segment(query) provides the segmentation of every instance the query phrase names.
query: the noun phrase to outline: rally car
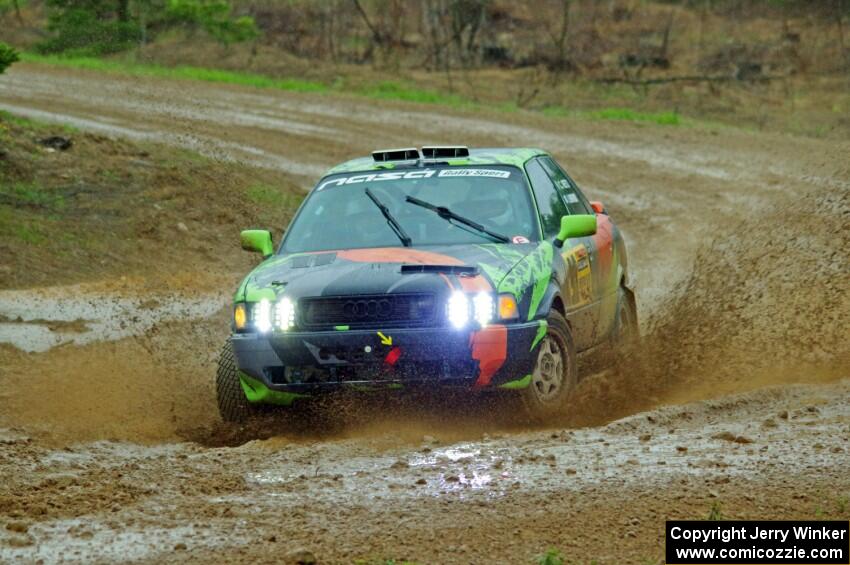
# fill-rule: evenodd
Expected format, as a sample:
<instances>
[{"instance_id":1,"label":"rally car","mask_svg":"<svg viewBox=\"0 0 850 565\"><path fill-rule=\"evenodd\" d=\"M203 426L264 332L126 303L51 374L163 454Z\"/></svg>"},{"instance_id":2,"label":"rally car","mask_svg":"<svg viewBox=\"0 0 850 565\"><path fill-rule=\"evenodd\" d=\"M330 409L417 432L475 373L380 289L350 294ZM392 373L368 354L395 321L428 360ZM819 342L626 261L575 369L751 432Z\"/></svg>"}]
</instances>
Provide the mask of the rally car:
<instances>
[{"instance_id":1,"label":"rally car","mask_svg":"<svg viewBox=\"0 0 850 565\"><path fill-rule=\"evenodd\" d=\"M623 237L601 203L589 201L562 167L545 151L528 148L470 149L459 145L380 150L330 169L305 199L275 251L269 230L242 231L241 247L262 254L263 260L242 282L235 293L231 335L224 346L217 372L217 401L224 421L244 421L262 404L291 405L339 388L399 389L409 385L509 391L520 396L529 417L542 420L565 411L578 380L576 355L601 346L621 347L637 335L635 300Z\"/></svg>"}]
</instances>

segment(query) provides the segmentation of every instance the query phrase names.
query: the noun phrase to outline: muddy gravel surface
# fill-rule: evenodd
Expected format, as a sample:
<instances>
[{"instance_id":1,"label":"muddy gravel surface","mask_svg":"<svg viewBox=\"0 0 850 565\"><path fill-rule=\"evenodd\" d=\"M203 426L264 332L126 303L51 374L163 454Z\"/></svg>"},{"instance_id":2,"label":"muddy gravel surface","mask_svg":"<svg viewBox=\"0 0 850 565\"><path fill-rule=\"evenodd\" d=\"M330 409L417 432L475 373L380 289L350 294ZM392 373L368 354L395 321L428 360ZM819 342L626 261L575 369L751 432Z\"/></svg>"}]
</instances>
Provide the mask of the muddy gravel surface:
<instances>
[{"instance_id":1,"label":"muddy gravel surface","mask_svg":"<svg viewBox=\"0 0 850 565\"><path fill-rule=\"evenodd\" d=\"M662 559L665 518L703 518L713 511L730 518L850 518L850 338L850 269L850 145L704 125L677 128L544 118L535 114L456 111L346 97L309 95L61 70L21 63L0 80L0 109L122 138L154 140L227 160L282 170L306 188L330 165L379 147L459 142L475 146L528 145L550 149L594 199L602 200L626 234L637 279L645 352L617 371L583 359L584 378L566 419L533 429L515 420L513 398L424 395L332 398L323 406L269 414L244 429L225 428L217 419L212 385L215 360L227 333L229 288L175 267L175 280L152 283L139 272L115 280L0 291L0 561L297 561L314 554L319 562L529 563L549 547L559 547L571 562L654 563ZM215 273L217 282L238 275Z\"/></svg>"}]
</instances>

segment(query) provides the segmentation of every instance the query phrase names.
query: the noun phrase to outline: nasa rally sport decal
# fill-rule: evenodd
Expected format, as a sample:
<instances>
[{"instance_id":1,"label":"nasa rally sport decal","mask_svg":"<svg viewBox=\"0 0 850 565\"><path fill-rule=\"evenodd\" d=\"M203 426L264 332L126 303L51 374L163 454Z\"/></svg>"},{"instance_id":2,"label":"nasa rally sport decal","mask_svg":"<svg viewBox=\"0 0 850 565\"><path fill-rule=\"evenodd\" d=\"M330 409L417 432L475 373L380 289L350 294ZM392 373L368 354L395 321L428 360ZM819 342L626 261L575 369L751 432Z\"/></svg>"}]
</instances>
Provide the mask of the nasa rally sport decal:
<instances>
[{"instance_id":1,"label":"nasa rally sport decal","mask_svg":"<svg viewBox=\"0 0 850 565\"><path fill-rule=\"evenodd\" d=\"M426 169L406 171L396 171L362 174L328 180L321 184L316 190L320 191L329 186L337 186L385 181L390 180L415 180L434 177L482 177L507 179L511 177L511 172L506 170L474 168L457 169Z\"/></svg>"}]
</instances>

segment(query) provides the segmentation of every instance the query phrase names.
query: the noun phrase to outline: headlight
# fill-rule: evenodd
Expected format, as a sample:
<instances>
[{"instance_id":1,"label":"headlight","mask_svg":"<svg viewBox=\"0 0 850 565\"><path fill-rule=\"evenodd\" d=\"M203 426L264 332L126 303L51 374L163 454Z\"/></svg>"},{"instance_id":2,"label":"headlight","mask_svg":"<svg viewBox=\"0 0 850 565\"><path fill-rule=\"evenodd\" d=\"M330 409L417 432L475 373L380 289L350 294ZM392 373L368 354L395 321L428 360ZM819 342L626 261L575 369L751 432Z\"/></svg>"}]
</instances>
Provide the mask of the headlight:
<instances>
[{"instance_id":1,"label":"headlight","mask_svg":"<svg viewBox=\"0 0 850 565\"><path fill-rule=\"evenodd\" d=\"M288 298L283 298L274 304L266 298L254 304L252 312L254 328L261 333L266 333L274 329L281 331L286 331L292 328L295 322L295 304Z\"/></svg>"},{"instance_id":2,"label":"headlight","mask_svg":"<svg viewBox=\"0 0 850 565\"><path fill-rule=\"evenodd\" d=\"M271 302L267 299L263 299L256 303L253 310L253 320L255 328L262 333L268 333L272 328L272 321Z\"/></svg>"},{"instance_id":3,"label":"headlight","mask_svg":"<svg viewBox=\"0 0 850 565\"><path fill-rule=\"evenodd\" d=\"M449 321L455 328L459 329L465 326L472 320L476 321L482 328L493 322L495 315L495 301L493 296L487 292L482 292L474 296L471 300L467 295L460 291L456 291L450 296L447 306L447 316Z\"/></svg>"},{"instance_id":4,"label":"headlight","mask_svg":"<svg viewBox=\"0 0 850 565\"><path fill-rule=\"evenodd\" d=\"M283 298L276 304L275 311L275 324L276 328L282 331L286 331L290 329L294 326L295 318L295 307L291 300L287 298Z\"/></svg>"},{"instance_id":5,"label":"headlight","mask_svg":"<svg viewBox=\"0 0 850 565\"><path fill-rule=\"evenodd\" d=\"M470 314L469 301L465 294L458 291L453 293L449 299L447 307L447 315L450 322L455 328L462 328L469 322Z\"/></svg>"},{"instance_id":6,"label":"headlight","mask_svg":"<svg viewBox=\"0 0 850 565\"><path fill-rule=\"evenodd\" d=\"M485 292L481 292L474 297L473 301L474 317L481 327L484 327L493 321L494 313L494 301L492 296Z\"/></svg>"}]
</instances>

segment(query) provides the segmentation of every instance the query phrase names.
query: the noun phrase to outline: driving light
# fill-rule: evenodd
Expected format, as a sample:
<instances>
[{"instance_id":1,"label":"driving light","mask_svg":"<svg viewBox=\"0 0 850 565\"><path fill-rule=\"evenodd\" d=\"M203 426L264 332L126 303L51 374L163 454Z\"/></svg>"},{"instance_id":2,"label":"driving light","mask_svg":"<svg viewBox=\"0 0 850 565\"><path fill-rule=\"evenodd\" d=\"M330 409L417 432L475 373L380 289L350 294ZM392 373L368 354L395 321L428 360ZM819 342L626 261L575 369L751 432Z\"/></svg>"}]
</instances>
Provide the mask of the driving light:
<instances>
[{"instance_id":1,"label":"driving light","mask_svg":"<svg viewBox=\"0 0 850 565\"><path fill-rule=\"evenodd\" d=\"M282 331L286 331L290 329L294 326L295 316L295 307L291 300L287 298L283 298L275 305L275 324L276 328Z\"/></svg>"},{"instance_id":2,"label":"driving light","mask_svg":"<svg viewBox=\"0 0 850 565\"><path fill-rule=\"evenodd\" d=\"M245 329L247 322L247 314L245 304L239 303L241 304L237 304L234 310L234 323L235 329L240 330Z\"/></svg>"},{"instance_id":3,"label":"driving light","mask_svg":"<svg viewBox=\"0 0 850 565\"><path fill-rule=\"evenodd\" d=\"M455 328L463 328L469 321L470 315L469 300L463 292L455 291L448 300L447 311L448 319Z\"/></svg>"},{"instance_id":4,"label":"driving light","mask_svg":"<svg viewBox=\"0 0 850 565\"><path fill-rule=\"evenodd\" d=\"M503 294L499 296L499 318L502 320L513 320L519 317L517 304L515 298L509 294Z\"/></svg>"},{"instance_id":5,"label":"driving light","mask_svg":"<svg viewBox=\"0 0 850 565\"><path fill-rule=\"evenodd\" d=\"M485 292L481 292L474 297L473 301L474 317L481 327L484 327L492 322L494 314L494 301L492 296Z\"/></svg>"},{"instance_id":6,"label":"driving light","mask_svg":"<svg viewBox=\"0 0 850 565\"><path fill-rule=\"evenodd\" d=\"M253 313L254 326L259 332L264 333L270 331L272 327L271 304L269 300L264 298L254 306Z\"/></svg>"}]
</instances>

